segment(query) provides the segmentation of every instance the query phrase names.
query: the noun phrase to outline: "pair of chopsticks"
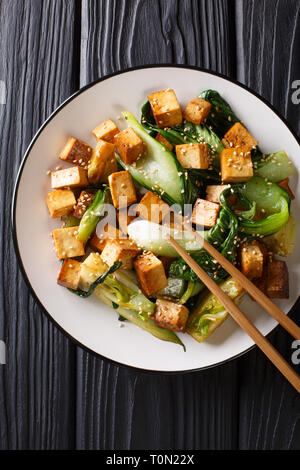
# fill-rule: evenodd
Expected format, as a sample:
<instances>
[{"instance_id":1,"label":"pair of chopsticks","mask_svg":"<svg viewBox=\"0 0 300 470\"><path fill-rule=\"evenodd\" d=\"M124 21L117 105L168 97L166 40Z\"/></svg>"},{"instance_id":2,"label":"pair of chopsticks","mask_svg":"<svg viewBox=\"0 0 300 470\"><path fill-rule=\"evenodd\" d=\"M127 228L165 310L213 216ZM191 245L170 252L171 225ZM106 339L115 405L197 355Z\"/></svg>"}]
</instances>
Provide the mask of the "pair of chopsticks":
<instances>
[{"instance_id":1,"label":"pair of chopsticks","mask_svg":"<svg viewBox=\"0 0 300 470\"><path fill-rule=\"evenodd\" d=\"M186 262L206 286L216 297L230 314L239 326L249 335L256 344L300 394L300 377L264 336L260 332L241 310L214 281L170 235L167 235L167 239L177 252ZM241 285L252 297L256 301L292 335L295 339L300 340L300 328L276 305L247 278L230 262L198 233L191 227L187 228L194 234L195 238L203 244L203 248L207 250L210 255L233 277L238 281Z\"/></svg>"}]
</instances>

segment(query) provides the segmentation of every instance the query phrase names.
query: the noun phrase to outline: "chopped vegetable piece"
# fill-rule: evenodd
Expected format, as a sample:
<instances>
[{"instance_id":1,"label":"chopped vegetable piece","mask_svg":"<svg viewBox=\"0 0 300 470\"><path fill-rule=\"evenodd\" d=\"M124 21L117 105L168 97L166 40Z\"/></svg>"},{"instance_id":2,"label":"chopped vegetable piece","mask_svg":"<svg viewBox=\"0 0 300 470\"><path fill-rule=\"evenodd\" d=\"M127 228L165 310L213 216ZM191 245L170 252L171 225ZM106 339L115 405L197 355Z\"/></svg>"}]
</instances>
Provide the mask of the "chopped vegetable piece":
<instances>
[{"instance_id":1,"label":"chopped vegetable piece","mask_svg":"<svg viewBox=\"0 0 300 470\"><path fill-rule=\"evenodd\" d=\"M111 193L112 198L115 208L121 209L130 205L137 201L136 193L131 176L129 171L121 171L112 174L108 177Z\"/></svg>"},{"instance_id":2,"label":"chopped vegetable piece","mask_svg":"<svg viewBox=\"0 0 300 470\"><path fill-rule=\"evenodd\" d=\"M98 190L95 197L83 216L79 225L77 239L86 242L95 230L98 223L105 214L105 205L109 200L109 195L110 193L107 187L104 191Z\"/></svg>"},{"instance_id":3,"label":"chopped vegetable piece","mask_svg":"<svg viewBox=\"0 0 300 470\"><path fill-rule=\"evenodd\" d=\"M175 343L181 345L185 351L185 347L182 342L173 331L167 330L159 327L151 318L147 320L143 319L136 311L120 307L115 311L120 314L129 321L133 323L137 326L143 329L151 334L161 340ZM95 292L98 298L104 303L109 306L111 306L111 301L103 290L100 285Z\"/></svg>"},{"instance_id":4,"label":"chopped vegetable piece","mask_svg":"<svg viewBox=\"0 0 300 470\"><path fill-rule=\"evenodd\" d=\"M178 300L184 295L185 291L186 282L182 279L175 278L169 277L168 280L168 285L162 289L157 292L156 291L155 297L159 298L172 299L176 299Z\"/></svg>"},{"instance_id":5,"label":"chopped vegetable piece","mask_svg":"<svg viewBox=\"0 0 300 470\"><path fill-rule=\"evenodd\" d=\"M153 115L159 128L168 127L173 127L181 124L182 120L182 113L176 96L174 90L164 90L153 93L148 96L149 101L152 109Z\"/></svg>"},{"instance_id":6,"label":"chopped vegetable piece","mask_svg":"<svg viewBox=\"0 0 300 470\"><path fill-rule=\"evenodd\" d=\"M92 153L92 147L85 143L71 136L68 141L59 156L60 160L66 161L85 167L89 161L91 157Z\"/></svg>"},{"instance_id":7,"label":"chopped vegetable piece","mask_svg":"<svg viewBox=\"0 0 300 470\"><path fill-rule=\"evenodd\" d=\"M294 201L295 197L289 186L289 178L285 178L285 179L279 182L278 181L278 185L288 192L289 195L292 201L293 199Z\"/></svg>"},{"instance_id":8,"label":"chopped vegetable piece","mask_svg":"<svg viewBox=\"0 0 300 470\"><path fill-rule=\"evenodd\" d=\"M56 252L59 259L71 258L81 256L85 253L84 247L84 243L76 237L78 231L78 227L74 226L76 227L71 227L58 229L54 229L52 232Z\"/></svg>"},{"instance_id":9,"label":"chopped vegetable piece","mask_svg":"<svg viewBox=\"0 0 300 470\"><path fill-rule=\"evenodd\" d=\"M162 262L151 252L147 252L138 256L134 261L134 267L138 276L139 282L142 290L147 296L151 296L154 293L159 291L167 286L168 282Z\"/></svg>"},{"instance_id":10,"label":"chopped vegetable piece","mask_svg":"<svg viewBox=\"0 0 300 470\"><path fill-rule=\"evenodd\" d=\"M296 224L294 219L292 215L291 215L288 220L286 224L282 226L280 230L275 233L274 234L264 238L264 242L271 251L281 256L285 256L292 253L295 241L296 233Z\"/></svg>"},{"instance_id":11,"label":"chopped vegetable piece","mask_svg":"<svg viewBox=\"0 0 300 470\"><path fill-rule=\"evenodd\" d=\"M65 216L69 214L73 210L73 206L76 204L76 200L74 194L71 190L56 190L47 194L46 201L51 218L56 218Z\"/></svg>"},{"instance_id":12,"label":"chopped vegetable piece","mask_svg":"<svg viewBox=\"0 0 300 470\"><path fill-rule=\"evenodd\" d=\"M186 330L191 336L199 342L205 341L215 330L218 327L224 322L228 315L228 313L214 295L206 289L199 297L197 304L191 313L188 320ZM220 288L236 303L240 301L245 292L243 290L240 284L232 278L229 278L220 284Z\"/></svg>"},{"instance_id":13,"label":"chopped vegetable piece","mask_svg":"<svg viewBox=\"0 0 300 470\"><path fill-rule=\"evenodd\" d=\"M294 165L287 155L285 151L278 151L278 152L266 155L257 161L257 168L255 171L256 174L262 177L267 179L272 182L279 182L292 175L296 173L296 169Z\"/></svg>"},{"instance_id":14,"label":"chopped vegetable piece","mask_svg":"<svg viewBox=\"0 0 300 470\"><path fill-rule=\"evenodd\" d=\"M191 188L189 181L185 179L184 171L174 155L148 134L136 120L132 113L126 111L122 113L128 123L136 132L147 145L147 152L138 160L131 165L126 164L117 156L118 161L123 167L129 171L133 179L142 186L157 193L162 199L170 205L177 203L181 205L189 201Z\"/></svg>"},{"instance_id":15,"label":"chopped vegetable piece","mask_svg":"<svg viewBox=\"0 0 300 470\"><path fill-rule=\"evenodd\" d=\"M104 141L112 143L113 142L114 136L120 132L116 124L110 119L108 119L95 128L93 131L94 136L99 140L104 140Z\"/></svg>"}]
</instances>

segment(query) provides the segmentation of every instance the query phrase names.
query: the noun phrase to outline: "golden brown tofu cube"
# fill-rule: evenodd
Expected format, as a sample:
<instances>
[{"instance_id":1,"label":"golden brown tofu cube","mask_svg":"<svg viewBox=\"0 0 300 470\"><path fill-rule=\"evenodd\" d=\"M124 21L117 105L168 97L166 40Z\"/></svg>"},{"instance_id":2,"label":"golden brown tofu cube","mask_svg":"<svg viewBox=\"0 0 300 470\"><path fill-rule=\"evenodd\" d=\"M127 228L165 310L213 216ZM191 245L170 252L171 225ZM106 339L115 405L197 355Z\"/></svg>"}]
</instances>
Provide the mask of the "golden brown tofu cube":
<instances>
[{"instance_id":1,"label":"golden brown tofu cube","mask_svg":"<svg viewBox=\"0 0 300 470\"><path fill-rule=\"evenodd\" d=\"M198 125L205 121L208 116L211 109L211 103L201 98L197 97L191 101L185 109L183 113L183 118L187 121L191 122Z\"/></svg>"},{"instance_id":2,"label":"golden brown tofu cube","mask_svg":"<svg viewBox=\"0 0 300 470\"><path fill-rule=\"evenodd\" d=\"M103 249L108 239L117 239L126 238L124 234L117 228L112 225L108 224L107 223L101 232L97 231L90 240L89 243L90 247L96 250L101 252Z\"/></svg>"},{"instance_id":3,"label":"golden brown tofu cube","mask_svg":"<svg viewBox=\"0 0 300 470\"><path fill-rule=\"evenodd\" d=\"M105 272L107 271L108 267L101 258L99 253L90 253L88 257L81 263L80 275L79 280L79 287L81 290L88 291L91 286L91 284Z\"/></svg>"},{"instance_id":4,"label":"golden brown tofu cube","mask_svg":"<svg viewBox=\"0 0 300 470\"><path fill-rule=\"evenodd\" d=\"M72 167L65 169L56 171L51 173L51 185L53 189L58 189L67 187L71 188L75 188L88 185L87 172L86 170L78 166Z\"/></svg>"},{"instance_id":5,"label":"golden brown tofu cube","mask_svg":"<svg viewBox=\"0 0 300 470\"><path fill-rule=\"evenodd\" d=\"M222 141L223 145L228 148L245 147L250 147L250 149L255 148L258 144L258 142L248 131L241 123L237 122L228 130L224 137Z\"/></svg>"},{"instance_id":6,"label":"golden brown tofu cube","mask_svg":"<svg viewBox=\"0 0 300 470\"><path fill-rule=\"evenodd\" d=\"M144 154L146 150L146 146L143 141L134 130L133 128L129 127L124 130L115 136L114 141L115 145L121 158L125 163L130 164L135 161Z\"/></svg>"},{"instance_id":7,"label":"golden brown tofu cube","mask_svg":"<svg viewBox=\"0 0 300 470\"><path fill-rule=\"evenodd\" d=\"M47 194L46 201L51 218L56 218L65 216L71 213L73 207L76 203L75 196L71 190L56 190Z\"/></svg>"},{"instance_id":8,"label":"golden brown tofu cube","mask_svg":"<svg viewBox=\"0 0 300 470\"><path fill-rule=\"evenodd\" d=\"M285 262L280 260L273 260L268 263L267 270L266 295L271 298L289 298L289 279L287 266Z\"/></svg>"},{"instance_id":9,"label":"golden brown tofu cube","mask_svg":"<svg viewBox=\"0 0 300 470\"><path fill-rule=\"evenodd\" d=\"M173 302L166 300L161 299L157 299L154 314L152 318L157 324L163 328L172 330L180 332L184 332L185 328L188 318L189 314L189 310L183 305L177 304Z\"/></svg>"},{"instance_id":10,"label":"golden brown tofu cube","mask_svg":"<svg viewBox=\"0 0 300 470\"><path fill-rule=\"evenodd\" d=\"M209 151L207 143L197 143L195 144L190 144L176 145L176 155L178 160L183 167L187 169L208 169L209 165Z\"/></svg>"},{"instance_id":11,"label":"golden brown tofu cube","mask_svg":"<svg viewBox=\"0 0 300 470\"><path fill-rule=\"evenodd\" d=\"M127 234L128 232L128 226L135 218L136 220L136 215L129 215L129 212L127 208L126 208L117 212L117 217L119 225L123 233Z\"/></svg>"},{"instance_id":12,"label":"golden brown tofu cube","mask_svg":"<svg viewBox=\"0 0 300 470\"><path fill-rule=\"evenodd\" d=\"M153 93L148 96L148 99L150 103L155 120L159 128L169 127L173 127L182 124L182 112L175 93L174 90L168 89L169 90L160 91Z\"/></svg>"},{"instance_id":13,"label":"golden brown tofu cube","mask_svg":"<svg viewBox=\"0 0 300 470\"><path fill-rule=\"evenodd\" d=\"M70 289L77 290L79 285L80 272L81 268L81 263L75 260L71 259L65 259L60 271L57 279L57 283L62 286Z\"/></svg>"},{"instance_id":14,"label":"golden brown tofu cube","mask_svg":"<svg viewBox=\"0 0 300 470\"><path fill-rule=\"evenodd\" d=\"M213 227L216 223L220 209L220 205L215 203L198 198L194 206L192 214L192 223L203 226L207 228Z\"/></svg>"},{"instance_id":15,"label":"golden brown tofu cube","mask_svg":"<svg viewBox=\"0 0 300 470\"><path fill-rule=\"evenodd\" d=\"M89 206L93 200L95 196L94 194L89 193L85 191L82 191L78 199L73 212L72 215L76 218L81 219Z\"/></svg>"},{"instance_id":16,"label":"golden brown tofu cube","mask_svg":"<svg viewBox=\"0 0 300 470\"><path fill-rule=\"evenodd\" d=\"M169 150L172 151L173 149L173 145L163 136L159 133L158 133L156 137L156 140L160 142L163 145Z\"/></svg>"},{"instance_id":17,"label":"golden brown tofu cube","mask_svg":"<svg viewBox=\"0 0 300 470\"><path fill-rule=\"evenodd\" d=\"M230 187L230 185L208 185L206 188L206 200L210 201L211 202L219 203L220 201L220 196L222 192L226 189ZM230 206L234 205L237 200L237 195L233 193L231 195L227 197L227 202Z\"/></svg>"},{"instance_id":18,"label":"golden brown tofu cube","mask_svg":"<svg viewBox=\"0 0 300 470\"><path fill-rule=\"evenodd\" d=\"M251 149L248 147L242 147L238 148L228 148L223 150L220 155L220 162L221 170L222 182L227 183L231 183L246 182L250 180L253 176L253 167L251 157Z\"/></svg>"},{"instance_id":19,"label":"golden brown tofu cube","mask_svg":"<svg viewBox=\"0 0 300 470\"><path fill-rule=\"evenodd\" d=\"M57 255L59 259L70 258L81 256L85 253L84 247L84 243L76 238L78 227L74 226L76 227L71 227L58 229L54 229L52 232L55 247Z\"/></svg>"},{"instance_id":20,"label":"golden brown tofu cube","mask_svg":"<svg viewBox=\"0 0 300 470\"><path fill-rule=\"evenodd\" d=\"M160 197L151 191L148 191L142 198L137 206L136 213L144 219L156 223L160 224L163 219L170 210L170 206L163 201Z\"/></svg>"},{"instance_id":21,"label":"golden brown tofu cube","mask_svg":"<svg viewBox=\"0 0 300 470\"><path fill-rule=\"evenodd\" d=\"M89 161L91 157L92 153L92 147L85 143L73 137L70 137L67 143L60 154L59 157L61 160L66 161L85 167Z\"/></svg>"},{"instance_id":22,"label":"golden brown tofu cube","mask_svg":"<svg viewBox=\"0 0 300 470\"><path fill-rule=\"evenodd\" d=\"M101 258L108 266L112 266L114 262L118 261L122 262L120 269L131 270L133 267L133 259L141 250L132 240L128 239L123 239L119 240L113 239L108 239L101 254Z\"/></svg>"},{"instance_id":23,"label":"golden brown tofu cube","mask_svg":"<svg viewBox=\"0 0 300 470\"><path fill-rule=\"evenodd\" d=\"M107 142L113 143L114 137L114 136L120 132L116 124L110 119L108 119L95 128L93 131L94 136L99 140L103 140Z\"/></svg>"},{"instance_id":24,"label":"golden brown tofu cube","mask_svg":"<svg viewBox=\"0 0 300 470\"><path fill-rule=\"evenodd\" d=\"M124 208L136 202L137 200L135 188L130 174L128 171L121 171L110 174L108 178L109 184L111 191L112 200L115 208L120 209Z\"/></svg>"},{"instance_id":25,"label":"golden brown tofu cube","mask_svg":"<svg viewBox=\"0 0 300 470\"><path fill-rule=\"evenodd\" d=\"M243 244L241 251L241 270L244 275L250 280L254 279L261 278L263 274L264 260L264 255L262 251L261 247L259 243L255 241Z\"/></svg>"},{"instance_id":26,"label":"golden brown tofu cube","mask_svg":"<svg viewBox=\"0 0 300 470\"><path fill-rule=\"evenodd\" d=\"M168 282L162 261L157 258L152 252L147 252L138 256L134 261L134 267L136 271L141 289L147 296L151 296L153 293L157 292L167 286Z\"/></svg>"},{"instance_id":27,"label":"golden brown tofu cube","mask_svg":"<svg viewBox=\"0 0 300 470\"><path fill-rule=\"evenodd\" d=\"M91 183L96 183L100 182L104 175L106 167L108 161L114 159L115 146L112 143L106 142L103 140L99 140L94 150L90 161L88 167L88 178Z\"/></svg>"}]
</instances>

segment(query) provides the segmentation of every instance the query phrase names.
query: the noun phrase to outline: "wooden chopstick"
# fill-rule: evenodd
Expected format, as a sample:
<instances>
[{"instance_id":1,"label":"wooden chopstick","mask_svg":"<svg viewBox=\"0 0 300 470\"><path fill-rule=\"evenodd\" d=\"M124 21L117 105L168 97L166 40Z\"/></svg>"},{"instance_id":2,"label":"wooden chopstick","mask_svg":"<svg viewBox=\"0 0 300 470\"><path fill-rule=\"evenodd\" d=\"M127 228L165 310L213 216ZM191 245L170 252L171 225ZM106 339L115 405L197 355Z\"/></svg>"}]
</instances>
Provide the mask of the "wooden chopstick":
<instances>
[{"instance_id":1,"label":"wooden chopstick","mask_svg":"<svg viewBox=\"0 0 300 470\"><path fill-rule=\"evenodd\" d=\"M248 293L287 331L296 339L300 341L300 327L292 320L275 304L260 290L240 271L197 232L189 224L186 228L194 234L195 238L203 244L203 248L207 250L230 275L235 278Z\"/></svg>"},{"instance_id":2,"label":"wooden chopstick","mask_svg":"<svg viewBox=\"0 0 300 470\"><path fill-rule=\"evenodd\" d=\"M171 236L167 235L168 240L178 253L186 262L208 288L218 299L224 307L238 324L252 339L257 345L300 394L300 378L288 363L245 315L235 303L227 295L190 256Z\"/></svg>"}]
</instances>

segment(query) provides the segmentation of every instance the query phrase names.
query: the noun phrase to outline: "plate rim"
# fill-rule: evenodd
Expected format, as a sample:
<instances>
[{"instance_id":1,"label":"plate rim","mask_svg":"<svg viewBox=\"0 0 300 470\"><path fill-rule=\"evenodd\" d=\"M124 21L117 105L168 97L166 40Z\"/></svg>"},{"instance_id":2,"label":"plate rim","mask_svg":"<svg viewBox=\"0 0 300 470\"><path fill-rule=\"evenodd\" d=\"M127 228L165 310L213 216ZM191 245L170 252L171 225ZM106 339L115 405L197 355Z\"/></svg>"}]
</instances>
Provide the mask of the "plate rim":
<instances>
[{"instance_id":1,"label":"plate rim","mask_svg":"<svg viewBox=\"0 0 300 470\"><path fill-rule=\"evenodd\" d=\"M122 363L98 353L84 344L74 337L58 323L46 309L39 298L31 284L26 272L21 256L18 242L16 226L16 206L18 195L19 186L24 168L27 160L31 152L32 148L42 132L57 114L67 105L85 91L99 83L115 76L139 70L154 68L177 68L197 71L206 73L223 79L244 89L264 103L285 125L291 133L300 147L300 140L293 128L286 119L275 108L270 102L261 96L255 91L237 80L229 77L221 73L203 67L180 64L161 63L159 64L147 64L140 66L129 67L123 70L107 74L89 83L76 91L67 98L50 114L39 128L31 140L25 152L19 167L15 181L12 198L11 217L11 228L14 248L19 268L27 286L30 292L37 304L55 326L75 344L94 356L108 363L141 373L165 375L178 375L198 372L217 367L235 360L246 354L258 346L255 344L243 351L229 358L211 365L191 369L166 371L151 369L144 369L140 367ZM281 325L277 324L265 337L268 338ZM287 314L288 316L299 301L300 295L295 302Z\"/></svg>"}]
</instances>

